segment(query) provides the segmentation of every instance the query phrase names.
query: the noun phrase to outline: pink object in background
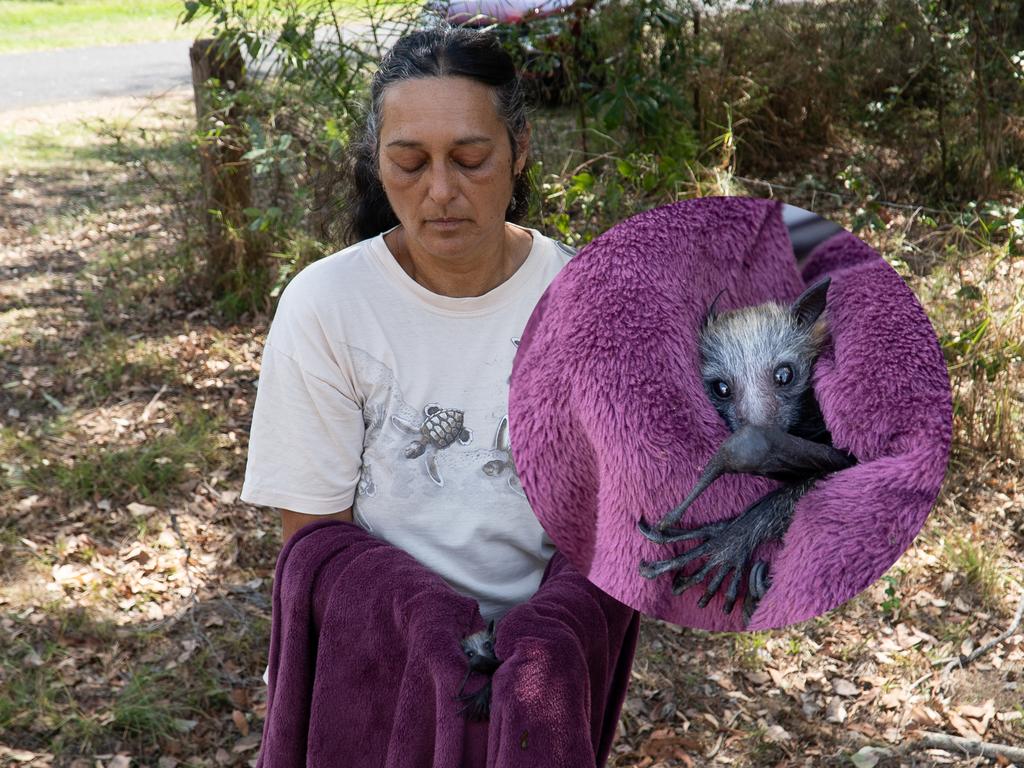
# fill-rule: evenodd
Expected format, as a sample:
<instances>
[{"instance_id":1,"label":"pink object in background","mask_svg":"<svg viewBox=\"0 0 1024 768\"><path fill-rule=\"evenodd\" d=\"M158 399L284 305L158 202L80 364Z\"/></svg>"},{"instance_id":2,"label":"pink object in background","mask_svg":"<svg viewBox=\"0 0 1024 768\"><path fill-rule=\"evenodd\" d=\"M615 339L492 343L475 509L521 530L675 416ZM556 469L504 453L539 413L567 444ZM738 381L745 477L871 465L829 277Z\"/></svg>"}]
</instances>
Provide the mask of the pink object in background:
<instances>
[{"instance_id":1,"label":"pink object in background","mask_svg":"<svg viewBox=\"0 0 1024 768\"><path fill-rule=\"evenodd\" d=\"M454 24L464 24L517 23L521 21L547 17L564 11L576 4L574 0L435 0L427 5L429 10L440 14Z\"/></svg>"}]
</instances>

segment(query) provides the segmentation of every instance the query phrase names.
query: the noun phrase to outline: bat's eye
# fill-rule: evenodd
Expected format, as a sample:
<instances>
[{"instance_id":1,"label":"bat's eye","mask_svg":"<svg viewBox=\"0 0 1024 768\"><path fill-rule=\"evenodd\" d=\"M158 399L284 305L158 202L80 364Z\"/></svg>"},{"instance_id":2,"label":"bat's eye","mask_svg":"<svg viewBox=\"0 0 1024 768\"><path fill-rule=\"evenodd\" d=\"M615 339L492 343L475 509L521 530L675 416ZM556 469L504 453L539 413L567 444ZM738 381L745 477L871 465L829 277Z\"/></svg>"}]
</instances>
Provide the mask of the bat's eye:
<instances>
[{"instance_id":1,"label":"bat's eye","mask_svg":"<svg viewBox=\"0 0 1024 768\"><path fill-rule=\"evenodd\" d=\"M486 653L493 653L493 645L491 641L486 641L483 648Z\"/></svg>"},{"instance_id":2,"label":"bat's eye","mask_svg":"<svg viewBox=\"0 0 1024 768\"><path fill-rule=\"evenodd\" d=\"M725 381L721 380L716 380L711 383L711 390L719 399L728 399L731 395L731 389Z\"/></svg>"},{"instance_id":3,"label":"bat's eye","mask_svg":"<svg viewBox=\"0 0 1024 768\"><path fill-rule=\"evenodd\" d=\"M777 385L782 386L788 385L793 380L793 372L792 367L788 364L781 364L774 370L774 378Z\"/></svg>"}]
</instances>

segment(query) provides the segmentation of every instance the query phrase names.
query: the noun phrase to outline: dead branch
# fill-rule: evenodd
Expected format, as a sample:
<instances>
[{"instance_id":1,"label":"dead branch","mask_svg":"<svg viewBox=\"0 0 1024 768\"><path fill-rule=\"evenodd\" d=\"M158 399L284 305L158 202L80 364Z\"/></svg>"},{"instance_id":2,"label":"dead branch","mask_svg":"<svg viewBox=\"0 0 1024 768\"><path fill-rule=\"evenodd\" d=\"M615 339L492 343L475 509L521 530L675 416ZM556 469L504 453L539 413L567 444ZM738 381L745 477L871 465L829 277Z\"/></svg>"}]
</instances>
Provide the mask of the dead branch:
<instances>
[{"instance_id":1,"label":"dead branch","mask_svg":"<svg viewBox=\"0 0 1024 768\"><path fill-rule=\"evenodd\" d=\"M940 214L946 214L950 211L913 204L904 204L883 200L871 200L872 203L880 206L897 209ZM744 183L758 184L773 189L782 189L792 191L798 190L799 187L758 179L741 176L733 174L732 178ZM855 198L836 191L822 191L822 194L833 198L836 203L849 202Z\"/></svg>"},{"instance_id":2,"label":"dead branch","mask_svg":"<svg viewBox=\"0 0 1024 768\"><path fill-rule=\"evenodd\" d=\"M140 416L139 421L146 422L149 418L152 410L159 401L162 396L167 390L167 385L163 384L158 391L144 408Z\"/></svg>"},{"instance_id":3,"label":"dead branch","mask_svg":"<svg viewBox=\"0 0 1024 768\"><path fill-rule=\"evenodd\" d=\"M920 738L907 745L903 750L941 749L953 754L957 754L988 757L994 759L1001 755L1011 761L1019 763L1024 761L1024 748L964 738L943 733L923 732Z\"/></svg>"},{"instance_id":4,"label":"dead branch","mask_svg":"<svg viewBox=\"0 0 1024 768\"><path fill-rule=\"evenodd\" d=\"M1024 588L1022 588L1021 595L1015 614L1010 626L1001 634L991 641L973 651L970 655L939 661L934 665L945 663L942 675L944 679L948 677L949 673L958 666L963 668L987 652L1013 635L1019 627L1024 616Z\"/></svg>"}]
</instances>

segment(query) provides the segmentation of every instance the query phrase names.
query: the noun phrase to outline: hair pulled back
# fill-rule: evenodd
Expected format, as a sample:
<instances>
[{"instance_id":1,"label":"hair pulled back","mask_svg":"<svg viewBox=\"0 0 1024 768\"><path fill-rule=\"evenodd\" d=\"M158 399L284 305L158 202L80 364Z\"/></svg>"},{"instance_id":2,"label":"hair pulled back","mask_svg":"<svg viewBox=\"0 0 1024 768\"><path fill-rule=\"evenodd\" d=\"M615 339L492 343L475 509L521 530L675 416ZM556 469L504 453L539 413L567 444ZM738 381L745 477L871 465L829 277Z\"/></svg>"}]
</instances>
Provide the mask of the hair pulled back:
<instances>
[{"instance_id":1,"label":"hair pulled back","mask_svg":"<svg viewBox=\"0 0 1024 768\"><path fill-rule=\"evenodd\" d=\"M506 126L511 144L513 164L517 158L527 122L523 90L512 59L492 32L442 24L435 27L414 32L399 39L382 60L371 82L371 99L362 136L355 142L353 150L352 180L355 194L347 234L350 242L374 236L400 223L388 201L378 174L379 138L383 93L390 84L414 78L456 76L467 77L492 88L497 114ZM506 213L506 221L519 222L528 210L528 184L525 172L515 177L512 198Z\"/></svg>"}]
</instances>

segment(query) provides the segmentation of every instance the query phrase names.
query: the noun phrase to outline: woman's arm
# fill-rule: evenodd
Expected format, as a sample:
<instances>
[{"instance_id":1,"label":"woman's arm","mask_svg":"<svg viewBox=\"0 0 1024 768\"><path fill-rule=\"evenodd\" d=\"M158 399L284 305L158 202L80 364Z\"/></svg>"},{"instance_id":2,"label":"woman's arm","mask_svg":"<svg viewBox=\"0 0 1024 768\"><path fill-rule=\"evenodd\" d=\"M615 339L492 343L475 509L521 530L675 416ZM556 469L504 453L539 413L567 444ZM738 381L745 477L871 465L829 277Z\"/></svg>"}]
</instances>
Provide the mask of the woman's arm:
<instances>
[{"instance_id":1,"label":"woman's arm","mask_svg":"<svg viewBox=\"0 0 1024 768\"><path fill-rule=\"evenodd\" d=\"M305 514L279 508L282 517L283 533L283 544L286 544L294 533L306 525L321 520L327 519L353 522L352 506L342 511L336 513L315 515Z\"/></svg>"}]
</instances>

